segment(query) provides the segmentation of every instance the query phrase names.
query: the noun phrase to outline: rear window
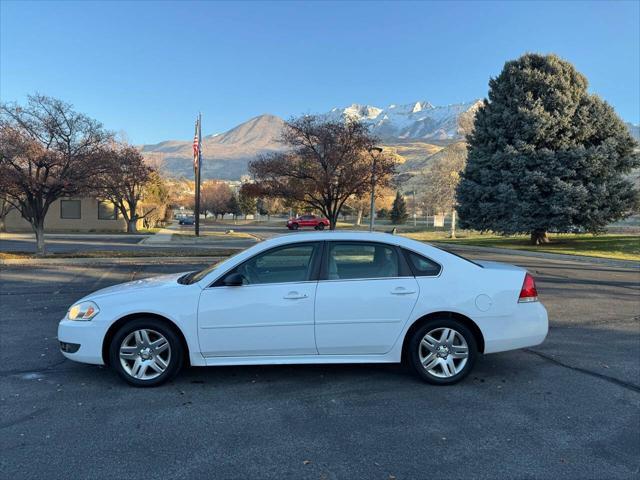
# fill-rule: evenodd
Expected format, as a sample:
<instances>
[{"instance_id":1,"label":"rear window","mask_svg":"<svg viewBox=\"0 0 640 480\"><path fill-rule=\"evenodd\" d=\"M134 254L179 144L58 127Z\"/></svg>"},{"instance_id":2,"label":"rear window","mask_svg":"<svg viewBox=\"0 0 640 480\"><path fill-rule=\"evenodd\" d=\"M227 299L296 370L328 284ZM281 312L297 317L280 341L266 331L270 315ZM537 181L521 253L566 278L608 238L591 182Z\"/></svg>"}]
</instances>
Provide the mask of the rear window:
<instances>
[{"instance_id":1,"label":"rear window","mask_svg":"<svg viewBox=\"0 0 640 480\"><path fill-rule=\"evenodd\" d=\"M408 263L409 263L411 269L415 276L436 276L440 274L441 266L437 263L412 251L403 250Z\"/></svg>"}]
</instances>

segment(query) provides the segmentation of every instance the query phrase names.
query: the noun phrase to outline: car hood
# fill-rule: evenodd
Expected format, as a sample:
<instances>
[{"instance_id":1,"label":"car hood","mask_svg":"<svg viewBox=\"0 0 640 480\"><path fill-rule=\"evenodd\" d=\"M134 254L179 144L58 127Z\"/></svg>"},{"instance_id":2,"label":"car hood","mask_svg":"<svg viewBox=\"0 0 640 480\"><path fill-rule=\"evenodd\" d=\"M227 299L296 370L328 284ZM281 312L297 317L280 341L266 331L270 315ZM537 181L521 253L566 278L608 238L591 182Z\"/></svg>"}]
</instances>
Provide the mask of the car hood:
<instances>
[{"instance_id":1,"label":"car hood","mask_svg":"<svg viewBox=\"0 0 640 480\"><path fill-rule=\"evenodd\" d=\"M182 273L169 274L146 278L129 282L118 284L98 290L86 296L82 300L96 298L114 294L126 294L150 288L172 288L179 285L177 279L189 272L180 272Z\"/></svg>"}]
</instances>

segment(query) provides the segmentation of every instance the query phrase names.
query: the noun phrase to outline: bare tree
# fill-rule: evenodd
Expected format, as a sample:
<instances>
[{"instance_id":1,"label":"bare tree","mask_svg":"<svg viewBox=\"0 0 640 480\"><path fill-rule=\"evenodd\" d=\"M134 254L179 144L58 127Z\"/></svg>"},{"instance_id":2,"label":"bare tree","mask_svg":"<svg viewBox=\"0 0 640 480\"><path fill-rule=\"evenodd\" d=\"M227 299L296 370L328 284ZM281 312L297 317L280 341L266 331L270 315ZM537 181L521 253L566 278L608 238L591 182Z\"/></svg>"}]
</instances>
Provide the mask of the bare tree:
<instances>
[{"instance_id":1,"label":"bare tree","mask_svg":"<svg viewBox=\"0 0 640 480\"><path fill-rule=\"evenodd\" d=\"M256 208L259 214L267 216L267 221L271 221L270 220L271 215L281 212L283 207L281 199L277 198L269 198L266 197L262 198L258 198L256 202Z\"/></svg>"},{"instance_id":2,"label":"bare tree","mask_svg":"<svg viewBox=\"0 0 640 480\"><path fill-rule=\"evenodd\" d=\"M216 219L220 215L225 216L223 215L229 211L229 206L233 193L229 185L224 182L217 180L211 180L206 182L202 187L201 194L201 205L202 209L207 210L214 214Z\"/></svg>"},{"instance_id":3,"label":"bare tree","mask_svg":"<svg viewBox=\"0 0 640 480\"><path fill-rule=\"evenodd\" d=\"M451 145L439 152L433 155L430 164L422 173L422 185L424 189L423 200L425 204L435 211L443 213L449 212L455 207L456 194L456 190L460 177L460 172L464 169L466 161L466 145L462 142Z\"/></svg>"},{"instance_id":4,"label":"bare tree","mask_svg":"<svg viewBox=\"0 0 640 480\"><path fill-rule=\"evenodd\" d=\"M153 170L143 192L141 208L145 212L144 221L145 228L156 227L168 220L171 215L169 208L171 200L169 187L160 173L152 166ZM146 157L144 161L148 161Z\"/></svg>"},{"instance_id":5,"label":"bare tree","mask_svg":"<svg viewBox=\"0 0 640 480\"><path fill-rule=\"evenodd\" d=\"M100 185L97 189L98 194L105 199L111 201L122 215L127 223L127 233L137 233L137 221L143 219L154 211L155 207L150 209L143 213L139 208L146 189L153 177L154 172L153 168L146 164L143 157L138 149L129 145L115 142L102 152L108 169L100 180Z\"/></svg>"},{"instance_id":6,"label":"bare tree","mask_svg":"<svg viewBox=\"0 0 640 480\"><path fill-rule=\"evenodd\" d=\"M432 160L428 167L422 174L423 185L425 189L423 196L423 202L428 208L441 213L451 212L451 236L455 238L456 198L456 191L460 178L460 172L465 168L467 153L465 142L458 142L450 145L432 156Z\"/></svg>"},{"instance_id":7,"label":"bare tree","mask_svg":"<svg viewBox=\"0 0 640 480\"><path fill-rule=\"evenodd\" d=\"M250 163L249 170L255 179L261 195L298 201L318 210L329 219L331 230L335 228L340 211L348 198L362 196L371 190L372 173L376 181L376 185L383 186L389 183L391 175L395 170L395 163L388 156L380 155L372 166L372 159L368 152L377 140L370 135L366 126L359 121L326 121L319 117L308 115L286 122L281 141L291 150L262 156Z\"/></svg>"},{"instance_id":8,"label":"bare tree","mask_svg":"<svg viewBox=\"0 0 640 480\"><path fill-rule=\"evenodd\" d=\"M44 233L45 217L52 203L61 197L82 195L90 191L96 178L103 172L104 166L98 153L111 136L99 122L75 111L71 105L57 99L37 94L28 97L26 106L4 103L0 105L0 191L7 202L14 206L30 224L36 236L37 254L45 254Z\"/></svg>"}]
</instances>

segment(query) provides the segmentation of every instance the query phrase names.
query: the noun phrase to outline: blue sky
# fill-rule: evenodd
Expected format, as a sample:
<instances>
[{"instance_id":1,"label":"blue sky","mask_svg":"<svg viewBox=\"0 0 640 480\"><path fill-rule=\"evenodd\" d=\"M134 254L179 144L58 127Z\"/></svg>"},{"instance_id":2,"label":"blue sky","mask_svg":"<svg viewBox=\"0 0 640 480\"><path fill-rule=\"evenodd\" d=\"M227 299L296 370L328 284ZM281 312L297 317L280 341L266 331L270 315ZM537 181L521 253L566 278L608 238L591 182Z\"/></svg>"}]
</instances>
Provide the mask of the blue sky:
<instances>
[{"instance_id":1,"label":"blue sky","mask_svg":"<svg viewBox=\"0 0 640 480\"><path fill-rule=\"evenodd\" d=\"M0 73L0 96L3 101L24 101L27 94L36 91L64 99L116 131L125 131L134 144L192 137L194 118L200 109L203 114L203 133L222 132L254 116L267 112L286 117L359 102L383 106L425 99L437 105L467 101L486 96L489 77L497 75L505 62L528 51L556 53L572 62L590 80L590 89L610 102L625 121L640 122L640 2L414 2L280 2L232 3L210 2L22 2L1 1Z\"/></svg>"}]
</instances>

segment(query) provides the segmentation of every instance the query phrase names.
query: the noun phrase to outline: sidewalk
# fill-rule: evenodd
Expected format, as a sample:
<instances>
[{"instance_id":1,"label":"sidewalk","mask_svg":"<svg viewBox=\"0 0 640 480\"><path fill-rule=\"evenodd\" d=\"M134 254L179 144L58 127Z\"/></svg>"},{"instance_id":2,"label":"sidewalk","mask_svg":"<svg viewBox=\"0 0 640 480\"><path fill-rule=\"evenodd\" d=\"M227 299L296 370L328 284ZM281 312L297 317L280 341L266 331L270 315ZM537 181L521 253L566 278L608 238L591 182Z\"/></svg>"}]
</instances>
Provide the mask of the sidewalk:
<instances>
[{"instance_id":1,"label":"sidewalk","mask_svg":"<svg viewBox=\"0 0 640 480\"><path fill-rule=\"evenodd\" d=\"M175 230L170 228L174 226L173 223L171 226L164 228L160 229L157 233L151 236L145 238L138 243L141 245L150 245L171 243L172 237Z\"/></svg>"}]
</instances>

